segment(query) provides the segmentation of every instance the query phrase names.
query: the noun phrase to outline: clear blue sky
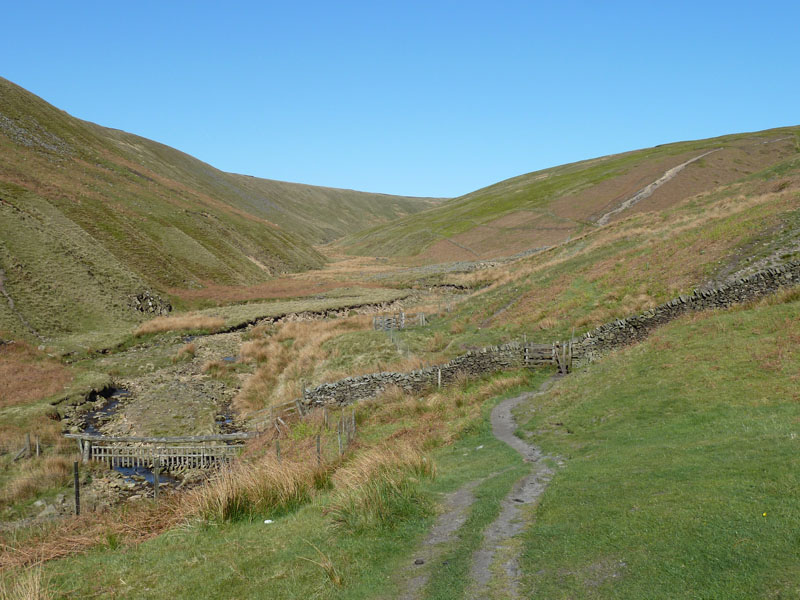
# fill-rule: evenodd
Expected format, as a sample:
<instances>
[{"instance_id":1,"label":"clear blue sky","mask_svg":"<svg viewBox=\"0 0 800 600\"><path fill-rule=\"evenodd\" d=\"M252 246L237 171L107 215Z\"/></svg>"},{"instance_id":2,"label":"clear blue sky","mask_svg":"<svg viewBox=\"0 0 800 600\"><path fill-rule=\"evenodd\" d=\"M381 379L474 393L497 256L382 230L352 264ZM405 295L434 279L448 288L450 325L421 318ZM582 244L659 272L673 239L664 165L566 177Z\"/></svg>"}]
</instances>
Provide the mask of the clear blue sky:
<instances>
[{"instance_id":1,"label":"clear blue sky","mask_svg":"<svg viewBox=\"0 0 800 600\"><path fill-rule=\"evenodd\" d=\"M7 2L2 10L0 74L75 116L158 140L224 169L269 178L408 195L456 196L512 176L571 161L673 141L800 124L800 2L432 2L296 2L38 2Z\"/></svg>"}]
</instances>

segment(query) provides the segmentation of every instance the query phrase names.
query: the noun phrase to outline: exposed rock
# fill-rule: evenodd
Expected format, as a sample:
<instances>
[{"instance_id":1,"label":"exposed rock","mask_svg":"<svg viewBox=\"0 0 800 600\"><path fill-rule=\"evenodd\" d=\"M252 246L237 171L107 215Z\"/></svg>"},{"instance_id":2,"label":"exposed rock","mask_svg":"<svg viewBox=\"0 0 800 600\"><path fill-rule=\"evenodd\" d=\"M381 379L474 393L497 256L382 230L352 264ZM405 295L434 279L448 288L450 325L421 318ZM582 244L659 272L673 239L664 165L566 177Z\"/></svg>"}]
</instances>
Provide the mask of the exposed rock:
<instances>
[{"instance_id":1,"label":"exposed rock","mask_svg":"<svg viewBox=\"0 0 800 600\"><path fill-rule=\"evenodd\" d=\"M157 316L162 316L167 315L171 312L172 308L171 304L159 296L148 290L144 290L136 295L129 298L129 303L131 307L139 312Z\"/></svg>"}]
</instances>

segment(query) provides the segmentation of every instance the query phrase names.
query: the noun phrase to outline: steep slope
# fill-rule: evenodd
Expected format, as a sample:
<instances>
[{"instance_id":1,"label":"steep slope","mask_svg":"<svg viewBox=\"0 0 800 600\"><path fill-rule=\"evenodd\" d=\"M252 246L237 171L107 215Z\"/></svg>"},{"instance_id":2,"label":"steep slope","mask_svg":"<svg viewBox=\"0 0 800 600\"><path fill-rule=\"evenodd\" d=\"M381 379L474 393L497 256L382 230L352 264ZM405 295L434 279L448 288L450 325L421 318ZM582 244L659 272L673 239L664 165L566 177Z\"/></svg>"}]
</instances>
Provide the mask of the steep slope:
<instances>
[{"instance_id":1,"label":"steep slope","mask_svg":"<svg viewBox=\"0 0 800 600\"><path fill-rule=\"evenodd\" d=\"M671 144L561 166L516 177L452 200L421 213L348 236L336 245L347 252L358 255L413 256L419 261L471 260L507 256L553 245L632 214L663 210L687 198L741 180L747 176L798 155L798 127L793 127Z\"/></svg>"},{"instance_id":2,"label":"steep slope","mask_svg":"<svg viewBox=\"0 0 800 600\"><path fill-rule=\"evenodd\" d=\"M445 199L394 196L293 183L257 178L244 175L232 175L235 182L249 194L248 208L257 214L262 214L286 230L301 234L304 240L317 244L330 242L343 236L425 210L441 204Z\"/></svg>"},{"instance_id":3,"label":"steep slope","mask_svg":"<svg viewBox=\"0 0 800 600\"><path fill-rule=\"evenodd\" d=\"M324 258L310 246L386 219L430 206L430 201L355 192L267 181L225 173L174 149L134 135L76 119L0 77L0 285L0 329L15 335L52 337L129 324L142 318L135 297L145 295L161 306L156 291L168 288L196 288L206 284L239 285L261 282L277 274L322 266ZM348 218L336 220L329 217L334 207Z\"/></svg>"}]
</instances>

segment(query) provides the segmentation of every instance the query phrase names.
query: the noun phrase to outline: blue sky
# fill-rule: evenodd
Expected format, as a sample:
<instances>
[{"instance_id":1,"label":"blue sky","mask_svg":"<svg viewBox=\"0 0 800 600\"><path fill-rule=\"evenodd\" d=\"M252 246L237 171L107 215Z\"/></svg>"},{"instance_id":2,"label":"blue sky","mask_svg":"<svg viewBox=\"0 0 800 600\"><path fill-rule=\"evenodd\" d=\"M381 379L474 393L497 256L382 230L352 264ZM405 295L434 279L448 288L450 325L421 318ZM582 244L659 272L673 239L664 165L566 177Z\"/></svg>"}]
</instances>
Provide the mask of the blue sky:
<instances>
[{"instance_id":1,"label":"blue sky","mask_svg":"<svg viewBox=\"0 0 800 600\"><path fill-rule=\"evenodd\" d=\"M407 195L456 196L516 175L567 162L674 141L800 124L800 2L414 2L397 2L110 2L17 2L4 6L0 54L0 74L75 116L164 142L225 170L284 180Z\"/></svg>"}]
</instances>

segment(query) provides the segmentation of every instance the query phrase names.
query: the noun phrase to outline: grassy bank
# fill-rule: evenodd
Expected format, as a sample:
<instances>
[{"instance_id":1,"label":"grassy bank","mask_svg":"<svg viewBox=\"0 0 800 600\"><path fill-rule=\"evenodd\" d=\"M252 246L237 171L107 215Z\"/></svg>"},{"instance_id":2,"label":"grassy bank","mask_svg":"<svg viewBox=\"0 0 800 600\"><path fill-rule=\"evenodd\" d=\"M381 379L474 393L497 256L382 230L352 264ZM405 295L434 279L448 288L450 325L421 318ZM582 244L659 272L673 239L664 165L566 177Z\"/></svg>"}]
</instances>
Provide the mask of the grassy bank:
<instances>
[{"instance_id":1,"label":"grassy bank","mask_svg":"<svg viewBox=\"0 0 800 600\"><path fill-rule=\"evenodd\" d=\"M524 566L526 591L547 598L595 597L610 598L676 597L691 598L769 598L797 597L800 583L797 560L800 511L795 497L800 481L797 468L800 360L800 306L796 294L786 293L767 304L726 312L691 315L656 332L645 343L611 356L564 381L556 390L529 406L520 415L524 428L545 450L567 457L567 467L557 474L543 498L525 538Z\"/></svg>"}]
</instances>

